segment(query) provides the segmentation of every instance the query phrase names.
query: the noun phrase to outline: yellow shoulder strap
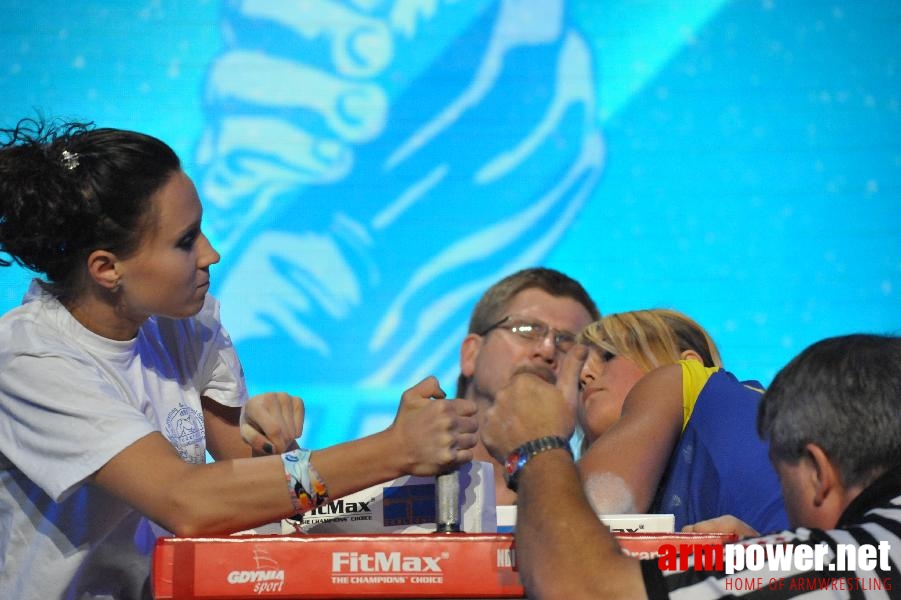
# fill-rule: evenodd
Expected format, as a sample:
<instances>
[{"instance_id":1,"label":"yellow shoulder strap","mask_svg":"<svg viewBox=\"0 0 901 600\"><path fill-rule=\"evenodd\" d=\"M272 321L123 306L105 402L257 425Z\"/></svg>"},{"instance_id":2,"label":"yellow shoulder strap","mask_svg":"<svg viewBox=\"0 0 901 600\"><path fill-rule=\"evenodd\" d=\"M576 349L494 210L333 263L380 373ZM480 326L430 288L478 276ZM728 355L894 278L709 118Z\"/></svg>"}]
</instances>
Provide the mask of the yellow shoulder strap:
<instances>
[{"instance_id":1,"label":"yellow shoulder strap","mask_svg":"<svg viewBox=\"0 0 901 600\"><path fill-rule=\"evenodd\" d=\"M700 393L706 384L712 374L719 370L719 367L705 367L700 361L692 359L686 359L678 361L682 368L683 413L682 431L683 432L688 423Z\"/></svg>"}]
</instances>

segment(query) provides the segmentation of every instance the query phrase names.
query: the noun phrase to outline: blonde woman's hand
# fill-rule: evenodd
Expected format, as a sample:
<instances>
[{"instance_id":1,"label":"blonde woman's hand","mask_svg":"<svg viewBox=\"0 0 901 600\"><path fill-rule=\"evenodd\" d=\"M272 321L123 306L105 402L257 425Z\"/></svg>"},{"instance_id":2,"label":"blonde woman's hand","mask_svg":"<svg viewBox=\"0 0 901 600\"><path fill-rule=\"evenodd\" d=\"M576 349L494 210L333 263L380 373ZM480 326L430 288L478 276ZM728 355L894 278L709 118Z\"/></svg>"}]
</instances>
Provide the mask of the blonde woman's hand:
<instances>
[{"instance_id":1,"label":"blonde woman's hand","mask_svg":"<svg viewBox=\"0 0 901 600\"><path fill-rule=\"evenodd\" d=\"M682 533L731 533L735 534L739 537L758 537L760 533L738 518L728 514L687 525L682 528Z\"/></svg>"}]
</instances>

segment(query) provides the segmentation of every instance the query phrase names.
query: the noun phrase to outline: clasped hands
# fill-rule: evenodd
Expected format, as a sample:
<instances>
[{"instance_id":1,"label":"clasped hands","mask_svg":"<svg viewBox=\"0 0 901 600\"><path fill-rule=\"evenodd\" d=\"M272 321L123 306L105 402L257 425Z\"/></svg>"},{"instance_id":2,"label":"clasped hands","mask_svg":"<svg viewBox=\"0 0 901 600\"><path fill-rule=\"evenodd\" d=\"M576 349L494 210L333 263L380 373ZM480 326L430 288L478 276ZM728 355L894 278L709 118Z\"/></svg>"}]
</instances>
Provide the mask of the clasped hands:
<instances>
[{"instance_id":1,"label":"clasped hands","mask_svg":"<svg viewBox=\"0 0 901 600\"><path fill-rule=\"evenodd\" d=\"M576 345L564 357L556 384L549 383L537 375L525 372L515 374L504 388L496 394L494 404L485 412L480 433L487 449L497 461L503 464L510 453L527 442L546 436L557 436L570 439L576 427L576 410L579 392L579 375L588 352L584 345Z\"/></svg>"},{"instance_id":2,"label":"clasped hands","mask_svg":"<svg viewBox=\"0 0 901 600\"><path fill-rule=\"evenodd\" d=\"M478 435L494 458L503 463L508 454L524 443L548 435L570 438L575 430L579 374L587 354L587 348L577 344L564 358L556 384L552 384L533 374L517 373L497 394L493 405L487 409L479 433L476 402L464 399L443 401L446 397L436 378L429 376L403 393L394 422L387 428L397 439L409 462L409 473L419 475L434 475L471 460ZM281 453L294 447L303 430L304 410L302 399L283 392L269 392L252 397L241 410L240 427L242 438L259 454Z\"/></svg>"}]
</instances>

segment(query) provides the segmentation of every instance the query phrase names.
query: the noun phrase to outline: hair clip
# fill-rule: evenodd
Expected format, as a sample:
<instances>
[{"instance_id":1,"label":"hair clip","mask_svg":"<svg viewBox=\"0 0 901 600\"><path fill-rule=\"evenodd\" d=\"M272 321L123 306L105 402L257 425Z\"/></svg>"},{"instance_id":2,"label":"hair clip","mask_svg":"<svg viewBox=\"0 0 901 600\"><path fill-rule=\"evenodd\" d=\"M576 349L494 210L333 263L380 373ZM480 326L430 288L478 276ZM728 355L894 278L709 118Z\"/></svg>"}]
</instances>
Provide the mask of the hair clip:
<instances>
[{"instance_id":1,"label":"hair clip","mask_svg":"<svg viewBox=\"0 0 901 600\"><path fill-rule=\"evenodd\" d=\"M79 166L79 154L71 152L67 150L63 150L61 153L61 162L64 168L71 171L72 170Z\"/></svg>"}]
</instances>

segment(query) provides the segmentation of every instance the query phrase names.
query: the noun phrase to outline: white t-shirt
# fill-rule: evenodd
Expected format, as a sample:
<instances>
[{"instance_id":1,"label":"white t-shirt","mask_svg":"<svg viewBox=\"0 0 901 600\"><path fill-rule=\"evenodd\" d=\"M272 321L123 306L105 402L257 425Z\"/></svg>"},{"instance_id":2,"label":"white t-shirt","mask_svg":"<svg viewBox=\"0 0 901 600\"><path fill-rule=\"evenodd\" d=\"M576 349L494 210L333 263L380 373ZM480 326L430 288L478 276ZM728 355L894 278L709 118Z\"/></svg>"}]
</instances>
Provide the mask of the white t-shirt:
<instances>
[{"instance_id":1,"label":"white t-shirt","mask_svg":"<svg viewBox=\"0 0 901 600\"><path fill-rule=\"evenodd\" d=\"M149 318L132 341L113 341L94 334L77 322L65 308L34 281L22 305L0 318L0 597L21 599L150 598L149 580L150 556L155 539L149 523L131 507L84 480L129 445L152 432L161 431L187 463L204 463L206 450L201 395L227 406L241 406L248 399L243 373L228 334L220 325L218 301L208 295L199 315L187 319Z\"/></svg>"}]
</instances>

